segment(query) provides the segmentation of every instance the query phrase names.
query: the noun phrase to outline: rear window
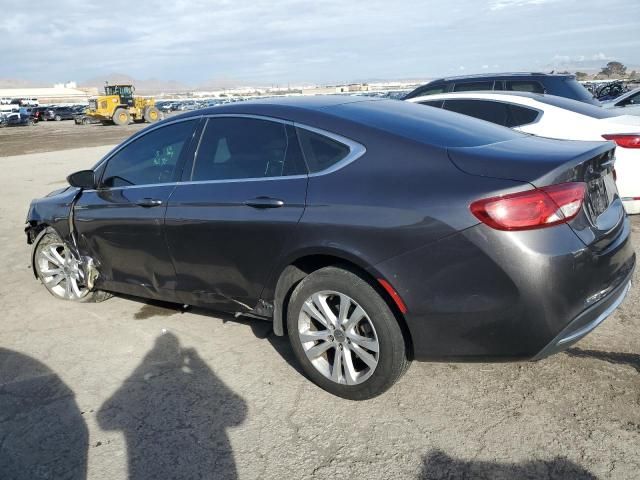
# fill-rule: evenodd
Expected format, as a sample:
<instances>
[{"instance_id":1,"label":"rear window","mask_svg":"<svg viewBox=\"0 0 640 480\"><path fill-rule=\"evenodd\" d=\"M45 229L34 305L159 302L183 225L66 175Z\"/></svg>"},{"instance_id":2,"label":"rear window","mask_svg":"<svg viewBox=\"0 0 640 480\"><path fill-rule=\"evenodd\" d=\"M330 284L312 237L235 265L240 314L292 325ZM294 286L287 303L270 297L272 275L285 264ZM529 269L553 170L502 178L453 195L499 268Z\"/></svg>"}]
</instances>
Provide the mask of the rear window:
<instances>
[{"instance_id":1,"label":"rear window","mask_svg":"<svg viewBox=\"0 0 640 480\"><path fill-rule=\"evenodd\" d=\"M573 93L575 99L582 102L586 102L593 105L598 102L594 98L592 93L588 90L574 78L569 78L564 80L568 89Z\"/></svg>"},{"instance_id":2,"label":"rear window","mask_svg":"<svg viewBox=\"0 0 640 480\"><path fill-rule=\"evenodd\" d=\"M456 83L453 90L457 92L472 91L476 91L493 90L493 81L485 81L483 82L474 82Z\"/></svg>"},{"instance_id":3,"label":"rear window","mask_svg":"<svg viewBox=\"0 0 640 480\"><path fill-rule=\"evenodd\" d=\"M343 144L325 136L302 128L298 128L297 132L307 164L308 169L310 173L316 173L328 169L342 160L350 154L350 148Z\"/></svg>"},{"instance_id":4,"label":"rear window","mask_svg":"<svg viewBox=\"0 0 640 480\"><path fill-rule=\"evenodd\" d=\"M539 82L535 81L505 81L505 90L510 91L520 91L534 93L544 93L545 91L543 87Z\"/></svg>"}]
</instances>

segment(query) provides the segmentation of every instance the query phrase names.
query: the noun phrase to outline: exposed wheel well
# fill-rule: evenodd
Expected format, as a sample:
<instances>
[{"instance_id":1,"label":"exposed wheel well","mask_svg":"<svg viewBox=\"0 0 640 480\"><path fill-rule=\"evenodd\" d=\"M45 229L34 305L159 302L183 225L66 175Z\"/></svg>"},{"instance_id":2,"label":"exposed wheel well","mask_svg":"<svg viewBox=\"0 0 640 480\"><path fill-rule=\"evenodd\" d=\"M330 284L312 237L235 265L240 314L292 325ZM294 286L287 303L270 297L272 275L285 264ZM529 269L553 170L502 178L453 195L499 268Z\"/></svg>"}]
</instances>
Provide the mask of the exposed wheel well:
<instances>
[{"instance_id":1,"label":"exposed wheel well","mask_svg":"<svg viewBox=\"0 0 640 480\"><path fill-rule=\"evenodd\" d=\"M400 326L411 358L413 357L413 346L411 336L403 314L389 294L370 273L355 263L336 256L328 255L309 255L298 259L284 269L280 275L275 289L274 296L273 326L275 334L281 336L286 335L286 326L287 308L290 296L298 283L311 273L324 267L333 266L343 268L357 275L370 284L385 301L394 314Z\"/></svg>"}]
</instances>

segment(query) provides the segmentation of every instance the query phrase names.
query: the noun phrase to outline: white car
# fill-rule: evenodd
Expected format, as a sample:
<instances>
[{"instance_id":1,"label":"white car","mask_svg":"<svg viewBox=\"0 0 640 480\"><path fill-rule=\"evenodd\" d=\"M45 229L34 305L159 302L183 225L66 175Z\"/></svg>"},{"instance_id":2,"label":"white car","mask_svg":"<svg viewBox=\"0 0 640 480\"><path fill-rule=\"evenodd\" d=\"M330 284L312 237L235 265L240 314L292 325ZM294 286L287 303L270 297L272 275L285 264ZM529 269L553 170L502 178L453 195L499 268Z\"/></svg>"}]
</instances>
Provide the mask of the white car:
<instances>
[{"instance_id":1,"label":"white car","mask_svg":"<svg viewBox=\"0 0 640 480\"><path fill-rule=\"evenodd\" d=\"M611 111L619 115L633 115L640 116L640 88L636 88L614 99L602 102L602 108L611 109Z\"/></svg>"},{"instance_id":2,"label":"white car","mask_svg":"<svg viewBox=\"0 0 640 480\"><path fill-rule=\"evenodd\" d=\"M460 92L454 93L438 94L412 98L407 101L457 112L515 129L522 132L544 137L571 140L598 141L611 140L617 144L615 169L619 194L629 214L640 214L640 117L628 115L619 115L608 109L561 97L521 92Z\"/></svg>"}]
</instances>

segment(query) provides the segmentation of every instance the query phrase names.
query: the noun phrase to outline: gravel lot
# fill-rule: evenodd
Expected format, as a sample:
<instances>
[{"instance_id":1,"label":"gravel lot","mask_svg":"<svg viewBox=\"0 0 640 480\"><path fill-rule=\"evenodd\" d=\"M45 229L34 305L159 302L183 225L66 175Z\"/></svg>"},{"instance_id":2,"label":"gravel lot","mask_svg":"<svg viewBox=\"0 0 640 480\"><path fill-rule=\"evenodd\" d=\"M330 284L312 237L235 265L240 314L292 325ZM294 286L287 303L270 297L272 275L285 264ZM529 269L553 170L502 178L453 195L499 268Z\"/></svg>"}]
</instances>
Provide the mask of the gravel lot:
<instances>
[{"instance_id":1,"label":"gravel lot","mask_svg":"<svg viewBox=\"0 0 640 480\"><path fill-rule=\"evenodd\" d=\"M0 156L17 155L31 153L48 152L67 149L77 146L89 147L110 144L117 144L148 125L147 123L132 123L124 127L113 125L92 124L88 125L76 125L72 119L63 121L45 121L39 122L33 126L9 127L0 129Z\"/></svg>"},{"instance_id":2,"label":"gravel lot","mask_svg":"<svg viewBox=\"0 0 640 480\"><path fill-rule=\"evenodd\" d=\"M634 287L622 307L592 334L569 351L537 363L499 364L415 364L389 393L370 401L356 403L332 397L305 379L297 369L286 341L273 335L269 323L197 310L185 312L171 305L151 304L139 299L116 297L100 304L76 304L54 300L34 278L29 266L29 250L22 230L29 200L63 185L66 174L91 165L110 147L92 147L100 143L113 143L141 127L82 127L63 122L0 131L0 193L0 279L0 479L52 479L275 478L468 479L552 478L557 479L636 479L640 470L640 293L637 270ZM640 218L633 219L636 250L640 243ZM45 153L10 156L6 155L65 148L91 147Z\"/></svg>"}]
</instances>

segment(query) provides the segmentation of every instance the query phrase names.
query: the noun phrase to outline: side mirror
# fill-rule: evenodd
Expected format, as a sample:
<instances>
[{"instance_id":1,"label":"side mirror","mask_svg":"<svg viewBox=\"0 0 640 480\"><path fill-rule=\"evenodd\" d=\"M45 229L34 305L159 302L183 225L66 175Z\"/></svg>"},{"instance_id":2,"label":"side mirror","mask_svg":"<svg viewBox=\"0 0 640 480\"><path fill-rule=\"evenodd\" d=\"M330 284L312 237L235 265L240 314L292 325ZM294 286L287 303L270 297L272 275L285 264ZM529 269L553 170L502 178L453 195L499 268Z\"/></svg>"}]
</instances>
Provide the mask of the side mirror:
<instances>
[{"instance_id":1,"label":"side mirror","mask_svg":"<svg viewBox=\"0 0 640 480\"><path fill-rule=\"evenodd\" d=\"M96 183L95 172L92 170L82 170L77 172L73 173L67 177L67 181L71 186L84 189L92 189L96 188Z\"/></svg>"}]
</instances>

